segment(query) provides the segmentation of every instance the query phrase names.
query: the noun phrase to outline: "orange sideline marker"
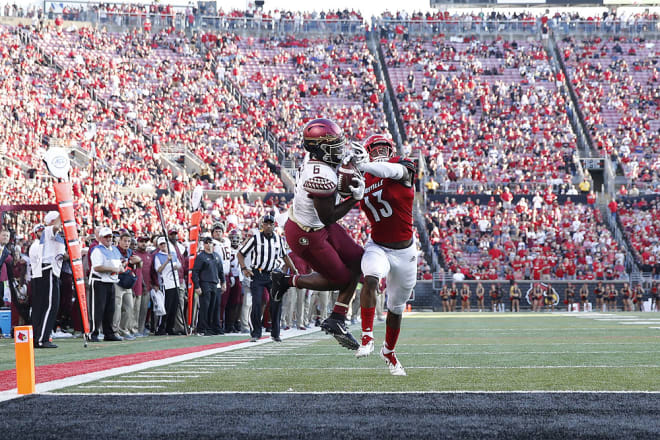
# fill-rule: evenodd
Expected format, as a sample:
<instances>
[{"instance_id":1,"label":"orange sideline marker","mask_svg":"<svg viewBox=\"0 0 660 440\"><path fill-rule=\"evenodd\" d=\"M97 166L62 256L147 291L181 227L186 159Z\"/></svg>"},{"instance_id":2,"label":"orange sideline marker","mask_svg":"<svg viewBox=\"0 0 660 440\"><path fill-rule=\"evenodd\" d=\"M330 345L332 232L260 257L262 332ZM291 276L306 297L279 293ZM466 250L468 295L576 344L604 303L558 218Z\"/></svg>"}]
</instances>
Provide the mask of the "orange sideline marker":
<instances>
[{"instance_id":1,"label":"orange sideline marker","mask_svg":"<svg viewBox=\"0 0 660 440\"><path fill-rule=\"evenodd\" d=\"M33 329L31 325L29 326L19 326L15 327L15 346L16 368L16 373L18 394L30 394L35 392L35 366L34 357L33 334Z\"/></svg>"}]
</instances>

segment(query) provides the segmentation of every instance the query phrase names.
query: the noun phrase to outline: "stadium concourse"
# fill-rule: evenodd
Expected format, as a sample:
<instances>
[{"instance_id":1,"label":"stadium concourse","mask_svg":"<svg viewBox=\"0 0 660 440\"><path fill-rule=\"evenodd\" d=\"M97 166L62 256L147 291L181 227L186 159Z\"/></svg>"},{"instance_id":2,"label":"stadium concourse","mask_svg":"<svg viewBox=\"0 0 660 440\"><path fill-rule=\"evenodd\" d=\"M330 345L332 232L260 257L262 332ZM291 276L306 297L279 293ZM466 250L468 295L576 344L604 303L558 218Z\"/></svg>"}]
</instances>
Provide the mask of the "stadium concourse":
<instances>
[{"instance_id":1,"label":"stadium concourse","mask_svg":"<svg viewBox=\"0 0 660 440\"><path fill-rule=\"evenodd\" d=\"M19 296L4 295L13 325L29 321L30 302L28 252L44 214L15 208L54 203L53 181L41 159L48 148L61 147L69 153L77 220L86 248L93 244L99 227L155 242L162 230L155 203L162 203L166 228L176 230L182 256L186 256L193 189L203 188L201 232L208 233L217 225L244 238L271 212L281 224L290 205L297 169L304 159L301 135L305 123L320 116L335 120L350 140L360 142L376 132L391 135L399 152L417 163L415 223L419 260L416 288L402 327L401 356L409 373L408 382L393 381L376 355L360 363L318 332L315 323L328 313L328 301L304 299L304 317L288 302L280 346L265 339L251 346L240 333L199 338L155 335L154 322L145 318L140 339L80 347L80 315L66 296L57 318L59 350L37 353L38 395L17 399L12 390L13 343L7 338L0 340L0 394L5 399L0 427L18 438L68 438L94 434L103 438L308 437L366 438L370 437L555 438L559 436L658 438L657 385L658 320L660 275L660 23L657 8L505 9L434 9L377 11L344 9L304 12L291 8L198 5L76 2L0 2L0 170L2 229L11 233L5 246L13 251ZM444 309L443 287L467 296L448 311L510 311L515 283L523 294L522 308L560 313L417 313ZM370 232L366 216L356 208L340 221L358 243L365 244ZM359 300L354 300L349 317L358 332ZM602 313L563 313L574 308ZM382 339L384 325L376 324L376 336ZM75 408L62 418L58 408Z\"/></svg>"}]
</instances>

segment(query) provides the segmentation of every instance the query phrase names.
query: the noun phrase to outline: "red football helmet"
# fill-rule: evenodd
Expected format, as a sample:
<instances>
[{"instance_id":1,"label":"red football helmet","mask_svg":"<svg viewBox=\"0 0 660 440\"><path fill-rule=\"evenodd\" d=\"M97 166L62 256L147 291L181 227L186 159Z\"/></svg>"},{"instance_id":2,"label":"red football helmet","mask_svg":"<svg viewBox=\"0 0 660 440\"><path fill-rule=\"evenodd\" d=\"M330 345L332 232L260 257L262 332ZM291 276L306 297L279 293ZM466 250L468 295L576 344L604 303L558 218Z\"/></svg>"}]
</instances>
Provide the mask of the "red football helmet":
<instances>
[{"instance_id":1,"label":"red football helmet","mask_svg":"<svg viewBox=\"0 0 660 440\"><path fill-rule=\"evenodd\" d=\"M331 165L335 165L340 164L346 142L343 132L339 126L331 120L321 118L310 121L303 129L303 145L313 158L320 160Z\"/></svg>"},{"instance_id":2,"label":"red football helmet","mask_svg":"<svg viewBox=\"0 0 660 440\"><path fill-rule=\"evenodd\" d=\"M363 145L369 156L372 161L385 161L392 157L396 154L396 149L392 140L384 135L378 134L373 134L364 141Z\"/></svg>"}]
</instances>

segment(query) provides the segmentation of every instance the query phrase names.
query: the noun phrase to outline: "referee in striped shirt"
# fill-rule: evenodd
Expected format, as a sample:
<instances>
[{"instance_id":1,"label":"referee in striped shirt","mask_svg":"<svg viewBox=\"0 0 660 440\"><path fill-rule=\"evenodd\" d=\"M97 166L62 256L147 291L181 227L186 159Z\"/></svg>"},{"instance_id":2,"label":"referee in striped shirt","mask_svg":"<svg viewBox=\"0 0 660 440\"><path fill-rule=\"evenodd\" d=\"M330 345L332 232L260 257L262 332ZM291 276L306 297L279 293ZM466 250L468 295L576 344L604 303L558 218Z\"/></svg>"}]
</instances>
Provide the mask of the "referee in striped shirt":
<instances>
[{"instance_id":1,"label":"referee in striped shirt","mask_svg":"<svg viewBox=\"0 0 660 440\"><path fill-rule=\"evenodd\" d=\"M260 231L250 236L237 253L237 257L243 275L252 279L250 288L252 297L251 324L251 342L257 342L262 336L262 298L265 287L270 293L272 285L271 271L279 269L280 259L284 260L285 264L292 272L296 272L295 266L288 257L284 240L274 232L274 218L270 213L261 218ZM281 342L280 335L281 297L276 300L271 297L270 306L271 326L271 338L277 342ZM250 255L251 267L246 267L245 259Z\"/></svg>"}]
</instances>

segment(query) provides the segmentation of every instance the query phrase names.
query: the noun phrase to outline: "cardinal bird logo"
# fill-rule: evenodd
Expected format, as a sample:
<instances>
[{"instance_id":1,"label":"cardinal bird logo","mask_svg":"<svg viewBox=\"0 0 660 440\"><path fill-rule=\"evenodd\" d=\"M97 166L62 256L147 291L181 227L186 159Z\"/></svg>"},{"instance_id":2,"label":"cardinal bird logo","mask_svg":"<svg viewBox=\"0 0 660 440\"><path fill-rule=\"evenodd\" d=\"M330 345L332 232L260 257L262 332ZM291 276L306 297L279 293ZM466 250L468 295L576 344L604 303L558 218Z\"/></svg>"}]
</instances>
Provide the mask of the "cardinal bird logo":
<instances>
[{"instance_id":1,"label":"cardinal bird logo","mask_svg":"<svg viewBox=\"0 0 660 440\"><path fill-rule=\"evenodd\" d=\"M17 342L27 342L28 340L28 333L25 331L18 331L16 334L16 338Z\"/></svg>"}]
</instances>

